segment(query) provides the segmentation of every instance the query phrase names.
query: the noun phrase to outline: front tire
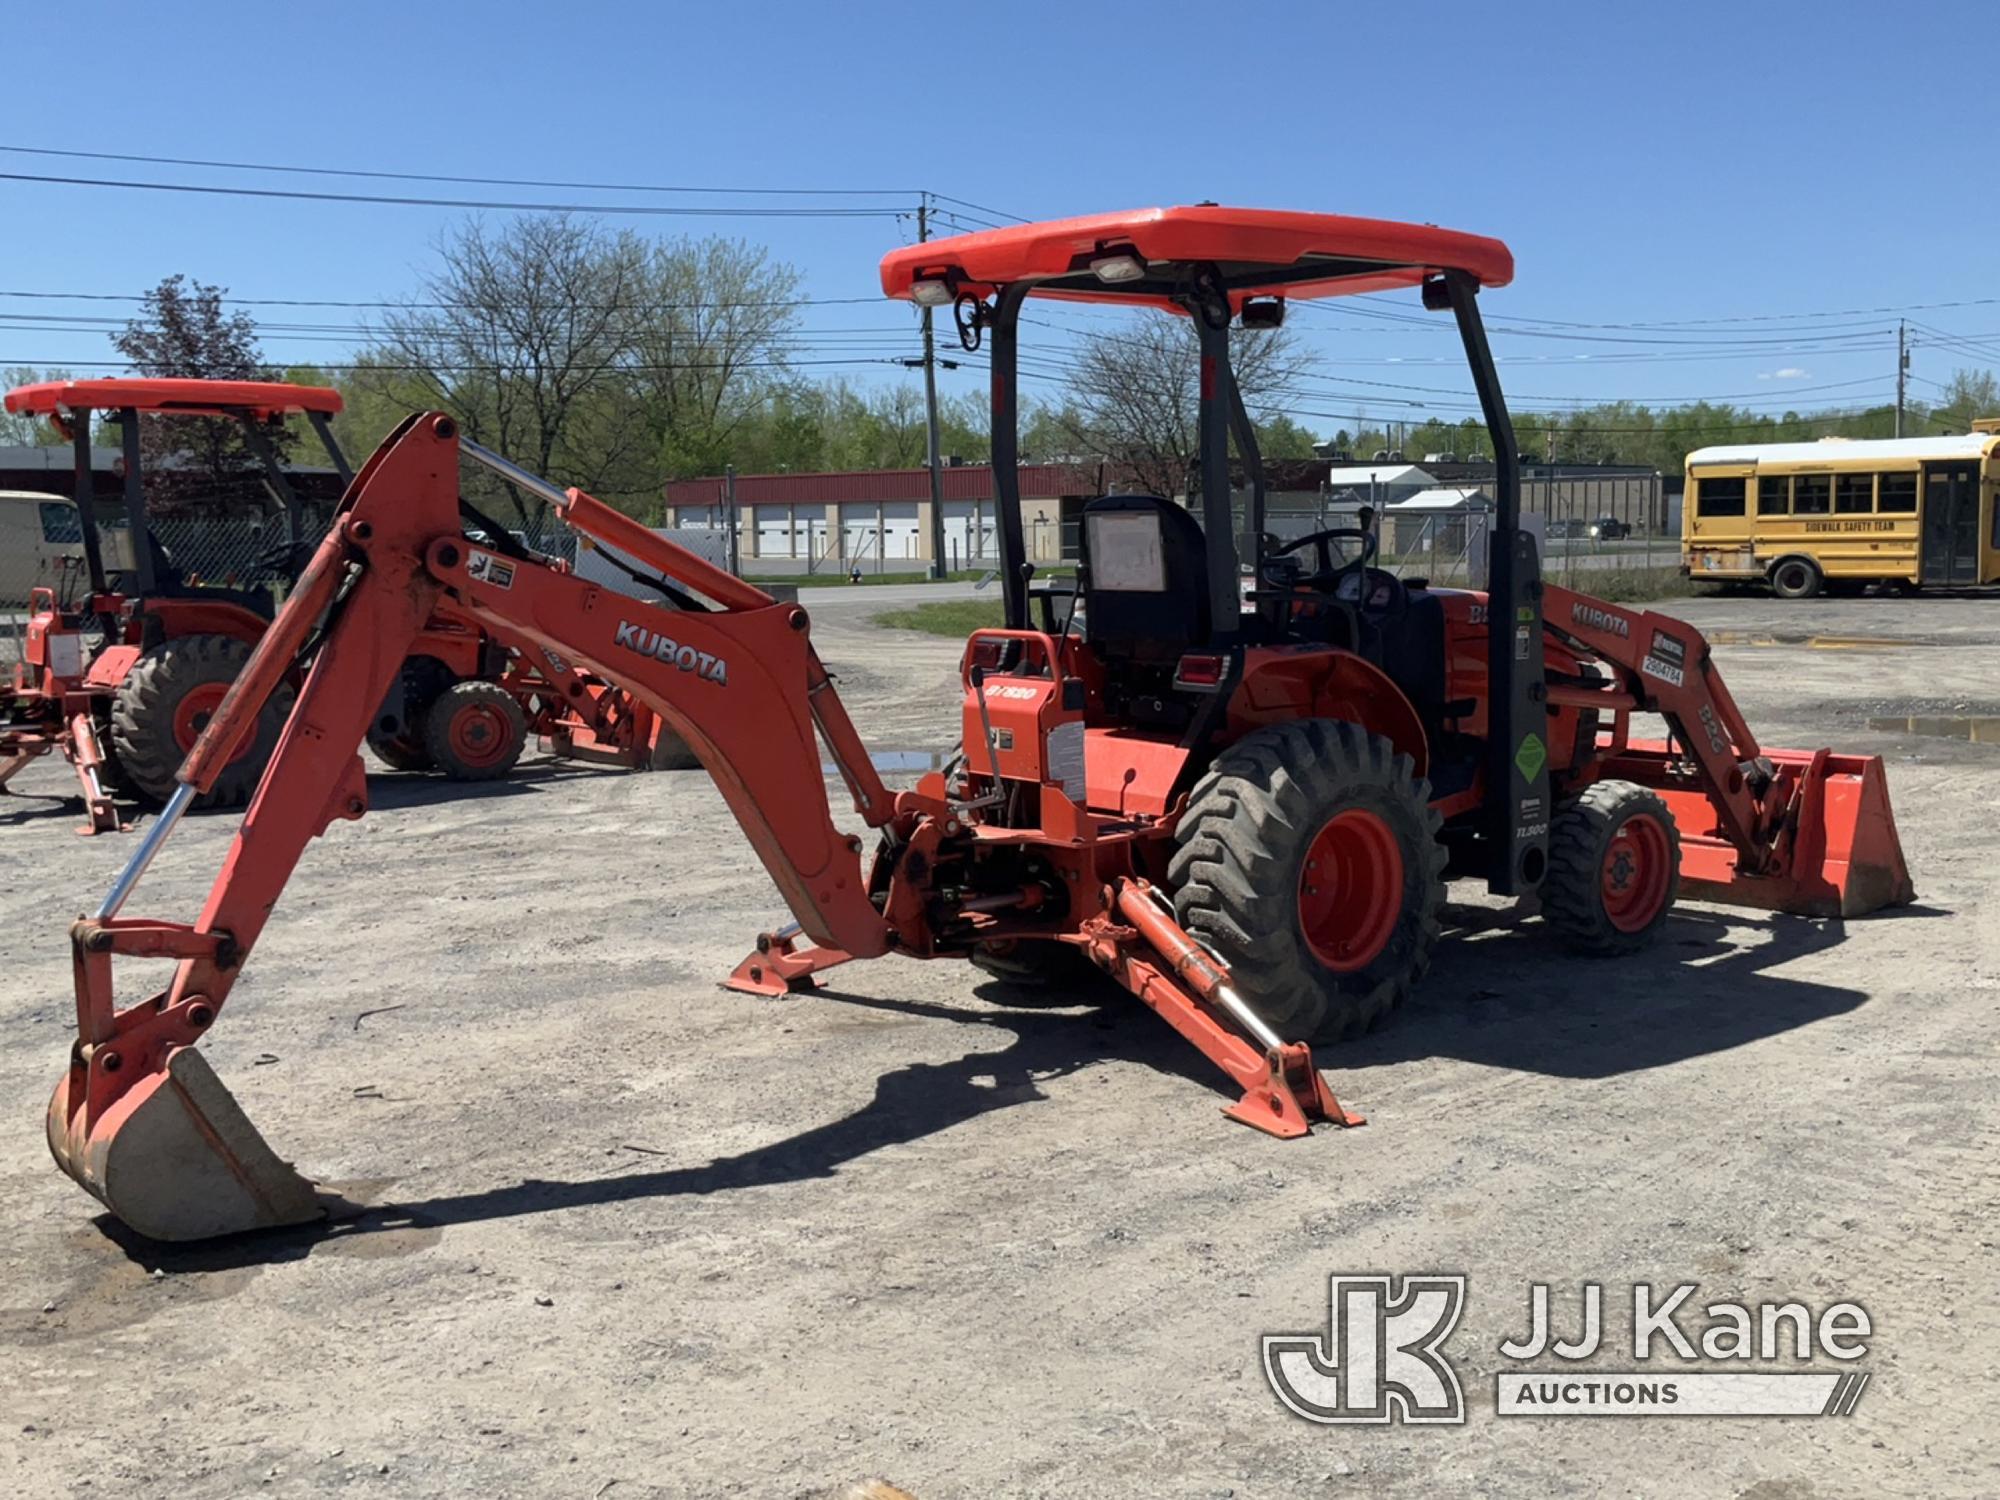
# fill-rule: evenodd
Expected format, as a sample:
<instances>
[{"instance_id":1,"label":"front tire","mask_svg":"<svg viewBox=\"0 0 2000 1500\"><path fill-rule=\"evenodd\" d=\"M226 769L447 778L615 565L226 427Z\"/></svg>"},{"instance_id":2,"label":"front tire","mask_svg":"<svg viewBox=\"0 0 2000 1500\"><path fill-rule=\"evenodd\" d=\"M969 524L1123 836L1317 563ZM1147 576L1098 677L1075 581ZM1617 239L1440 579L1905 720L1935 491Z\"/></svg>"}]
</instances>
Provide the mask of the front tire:
<instances>
[{"instance_id":1,"label":"front tire","mask_svg":"<svg viewBox=\"0 0 2000 1500\"><path fill-rule=\"evenodd\" d=\"M425 712L423 726L425 748L435 765L455 781L483 781L502 777L516 765L526 743L526 722L522 709L512 695L495 683L471 680L457 683L440 694Z\"/></svg>"},{"instance_id":2,"label":"front tire","mask_svg":"<svg viewBox=\"0 0 2000 1500\"><path fill-rule=\"evenodd\" d=\"M1362 1034L1407 997L1428 967L1440 930L1445 852L1436 837L1441 822L1410 757L1353 723L1307 720L1255 730L1224 751L1197 785L1179 825L1169 872L1181 925L1223 958L1244 1001L1286 1039L1331 1040Z\"/></svg>"},{"instance_id":3,"label":"front tire","mask_svg":"<svg viewBox=\"0 0 2000 1500\"><path fill-rule=\"evenodd\" d=\"M1622 781L1601 781L1558 809L1550 830L1548 873L1540 888L1543 916L1560 939L1572 948L1591 955L1612 956L1634 952L1650 944L1664 924L1678 892L1681 846L1676 823L1665 801L1653 791Z\"/></svg>"},{"instance_id":4,"label":"front tire","mask_svg":"<svg viewBox=\"0 0 2000 1500\"><path fill-rule=\"evenodd\" d=\"M110 737L121 779L149 799L161 803L172 795L181 763L252 653L250 645L234 637L217 634L196 634L168 640L135 662L116 692L111 707ZM249 741L196 806L227 809L245 804L255 790L291 710L295 690L281 683L263 705Z\"/></svg>"},{"instance_id":5,"label":"front tire","mask_svg":"<svg viewBox=\"0 0 2000 1500\"><path fill-rule=\"evenodd\" d=\"M1072 1005L1100 991L1105 976L1078 946L1061 942L1027 939L1000 939L976 945L966 956L972 966L1007 989L1006 1002L1020 1007Z\"/></svg>"}]
</instances>

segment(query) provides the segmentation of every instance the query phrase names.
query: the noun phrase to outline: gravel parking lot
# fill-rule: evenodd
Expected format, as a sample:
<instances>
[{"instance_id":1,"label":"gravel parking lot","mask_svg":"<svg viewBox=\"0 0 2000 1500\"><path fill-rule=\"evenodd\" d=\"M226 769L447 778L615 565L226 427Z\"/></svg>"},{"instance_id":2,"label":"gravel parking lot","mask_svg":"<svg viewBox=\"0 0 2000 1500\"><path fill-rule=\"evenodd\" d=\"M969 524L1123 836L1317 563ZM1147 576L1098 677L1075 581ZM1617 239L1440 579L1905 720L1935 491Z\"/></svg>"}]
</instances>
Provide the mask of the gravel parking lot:
<instances>
[{"instance_id":1,"label":"gravel parking lot","mask_svg":"<svg viewBox=\"0 0 2000 1500\"><path fill-rule=\"evenodd\" d=\"M175 1251L127 1239L47 1159L41 1115L72 1037L66 922L102 895L133 838L76 838L68 768L43 761L0 800L0 1348L0 1485L7 1493L823 1497L879 1474L924 1500L1003 1496L1726 1496L1746 1500L2000 1493L1985 1417L1997 1369L1994 1018L2000 983L2000 749L1925 720L2000 718L2000 597L1846 599L1789 604L1743 595L1665 605L1711 631L1736 698L1767 743L1882 753L1919 904L1849 925L1685 906L1656 950L1622 962L1574 961L1470 887L1455 887L1454 932L1415 1003L1365 1040L1320 1055L1336 1088L1371 1124L1285 1144L1223 1122L1216 1076L1154 1017L1113 991L1028 1010L962 966L893 959L837 970L821 995L757 1001L716 986L781 904L704 773L620 774L540 760L485 788L383 773L364 821L339 824L308 853L207 1051L279 1154L374 1208L342 1225ZM1526 1420L1493 1414L1494 1375L1538 1279L1571 1317L1578 1283L1700 1282L1698 1300L1860 1302L1873 1318L1867 1396L1847 1419ZM1258 1335L1325 1328L1329 1273L1463 1271L1472 1290L1453 1345L1471 1409L1464 1427L1316 1427L1287 1414L1264 1381ZM805 597L859 727L877 751L942 750L955 736L954 643L870 627L885 590ZM128 914L192 917L234 823L193 817L159 860Z\"/></svg>"}]
</instances>

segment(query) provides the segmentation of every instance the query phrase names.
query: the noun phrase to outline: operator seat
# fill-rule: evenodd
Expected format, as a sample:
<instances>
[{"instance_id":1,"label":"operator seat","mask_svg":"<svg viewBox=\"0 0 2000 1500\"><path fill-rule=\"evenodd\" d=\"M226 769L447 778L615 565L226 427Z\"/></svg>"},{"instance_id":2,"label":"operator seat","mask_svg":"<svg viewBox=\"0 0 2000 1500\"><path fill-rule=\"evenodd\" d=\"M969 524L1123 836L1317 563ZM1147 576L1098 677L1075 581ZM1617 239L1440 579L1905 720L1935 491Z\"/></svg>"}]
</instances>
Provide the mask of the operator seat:
<instances>
[{"instance_id":1,"label":"operator seat","mask_svg":"<svg viewBox=\"0 0 2000 1500\"><path fill-rule=\"evenodd\" d=\"M1185 508L1155 495L1116 495L1091 500L1083 509L1080 541L1087 641L1099 654L1140 662L1174 662L1189 648L1207 644L1212 638L1207 552L1202 527Z\"/></svg>"},{"instance_id":2,"label":"operator seat","mask_svg":"<svg viewBox=\"0 0 2000 1500\"><path fill-rule=\"evenodd\" d=\"M1378 663L1406 694L1434 737L1442 724L1448 681L1448 637L1443 601L1429 590L1425 579L1406 582L1406 607L1397 619L1376 625L1370 621L1377 644Z\"/></svg>"}]
</instances>

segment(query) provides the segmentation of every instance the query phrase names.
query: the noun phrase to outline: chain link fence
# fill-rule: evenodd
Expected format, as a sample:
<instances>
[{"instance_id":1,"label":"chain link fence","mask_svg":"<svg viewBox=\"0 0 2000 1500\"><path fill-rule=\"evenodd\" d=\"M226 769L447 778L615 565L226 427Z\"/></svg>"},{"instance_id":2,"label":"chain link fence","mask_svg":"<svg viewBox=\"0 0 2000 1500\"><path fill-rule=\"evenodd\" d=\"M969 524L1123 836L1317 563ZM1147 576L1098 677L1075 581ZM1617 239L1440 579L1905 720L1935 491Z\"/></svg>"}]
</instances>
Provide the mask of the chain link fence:
<instances>
[{"instance_id":1,"label":"chain link fence","mask_svg":"<svg viewBox=\"0 0 2000 1500\"><path fill-rule=\"evenodd\" d=\"M1317 495L1276 495L1267 500L1265 531L1283 544L1320 529L1359 527L1362 509L1371 509L1380 539L1380 566L1401 576L1425 577L1438 585L1484 587L1489 532L1490 486L1414 484L1373 486L1373 494L1349 488ZM1681 551L1678 530L1668 512L1661 475L1651 474L1598 477L1538 477L1530 473L1522 484L1522 526L1538 539L1544 578L1588 591L1593 577L1678 569Z\"/></svg>"}]
</instances>

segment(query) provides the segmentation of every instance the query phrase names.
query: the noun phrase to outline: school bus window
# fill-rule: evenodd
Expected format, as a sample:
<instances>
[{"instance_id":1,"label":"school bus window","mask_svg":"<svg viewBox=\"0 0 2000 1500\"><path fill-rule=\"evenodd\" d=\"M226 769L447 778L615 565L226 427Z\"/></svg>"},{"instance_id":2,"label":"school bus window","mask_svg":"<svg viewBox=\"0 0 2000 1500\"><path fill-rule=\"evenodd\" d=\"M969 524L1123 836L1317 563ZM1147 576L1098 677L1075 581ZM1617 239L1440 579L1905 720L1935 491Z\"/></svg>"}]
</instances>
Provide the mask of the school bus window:
<instances>
[{"instance_id":1,"label":"school bus window","mask_svg":"<svg viewBox=\"0 0 2000 1500\"><path fill-rule=\"evenodd\" d=\"M1842 473L1835 478L1834 510L1837 514L1871 513L1874 508L1874 474Z\"/></svg>"},{"instance_id":2,"label":"school bus window","mask_svg":"<svg viewBox=\"0 0 2000 1500\"><path fill-rule=\"evenodd\" d=\"M1718 478L1701 478L1697 483L1697 513L1704 517L1740 517L1745 515L1746 480L1742 478Z\"/></svg>"},{"instance_id":3,"label":"school bus window","mask_svg":"<svg viewBox=\"0 0 2000 1500\"><path fill-rule=\"evenodd\" d=\"M1759 514L1787 514L1790 510L1789 487L1790 483L1789 476L1775 475L1763 475L1758 478L1757 507Z\"/></svg>"},{"instance_id":4,"label":"school bus window","mask_svg":"<svg viewBox=\"0 0 2000 1500\"><path fill-rule=\"evenodd\" d=\"M1829 513L1830 505L1831 475L1795 475L1793 486L1793 514L1820 515Z\"/></svg>"},{"instance_id":5,"label":"school bus window","mask_svg":"<svg viewBox=\"0 0 2000 1500\"><path fill-rule=\"evenodd\" d=\"M1879 477L1878 511L1883 512L1913 513L1917 507L1917 474L1912 472L1883 473Z\"/></svg>"}]
</instances>

